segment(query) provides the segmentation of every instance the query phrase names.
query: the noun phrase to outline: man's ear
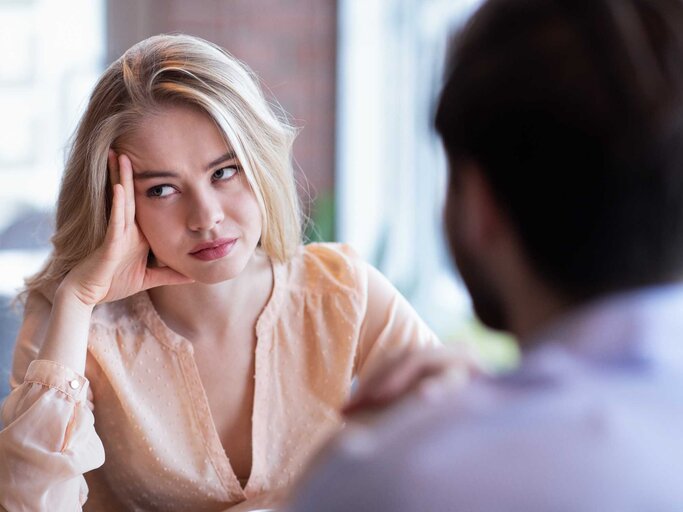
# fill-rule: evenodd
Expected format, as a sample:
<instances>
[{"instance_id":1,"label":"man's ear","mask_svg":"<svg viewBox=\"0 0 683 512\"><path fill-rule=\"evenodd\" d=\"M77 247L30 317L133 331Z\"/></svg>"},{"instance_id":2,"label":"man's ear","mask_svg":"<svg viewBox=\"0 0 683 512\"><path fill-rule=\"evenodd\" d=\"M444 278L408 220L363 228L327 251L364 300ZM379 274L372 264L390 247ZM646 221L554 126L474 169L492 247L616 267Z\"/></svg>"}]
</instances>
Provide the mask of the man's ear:
<instances>
[{"instance_id":1,"label":"man's ear","mask_svg":"<svg viewBox=\"0 0 683 512\"><path fill-rule=\"evenodd\" d=\"M480 253L485 253L496 248L499 238L503 233L505 221L502 211L489 182L478 165L473 163L460 170L459 183L461 188L460 200L462 204L463 222L462 220L463 235L467 240L469 247Z\"/></svg>"}]
</instances>

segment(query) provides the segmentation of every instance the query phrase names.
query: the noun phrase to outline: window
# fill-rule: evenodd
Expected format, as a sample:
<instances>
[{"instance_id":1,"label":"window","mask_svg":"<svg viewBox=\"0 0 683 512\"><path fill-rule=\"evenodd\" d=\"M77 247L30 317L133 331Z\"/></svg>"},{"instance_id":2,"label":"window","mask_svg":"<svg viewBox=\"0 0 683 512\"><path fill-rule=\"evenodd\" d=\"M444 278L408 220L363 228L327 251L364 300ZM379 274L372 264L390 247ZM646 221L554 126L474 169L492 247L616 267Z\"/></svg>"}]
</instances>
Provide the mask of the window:
<instances>
[{"instance_id":1,"label":"window","mask_svg":"<svg viewBox=\"0 0 683 512\"><path fill-rule=\"evenodd\" d=\"M0 158L0 293L12 295L22 284L22 278L38 268L46 253L46 242L51 230L50 217L56 198L68 139L95 80L101 69L104 51L103 0L81 0L55 2L44 0L0 0L0 59L3 63L0 75Z\"/></svg>"},{"instance_id":2,"label":"window","mask_svg":"<svg viewBox=\"0 0 683 512\"><path fill-rule=\"evenodd\" d=\"M432 128L433 104L441 82L444 56L448 35L478 4L480 0L380 0L369 2L362 0L340 0L337 151L337 233L340 240L351 244L390 279L411 302L420 314L443 340L474 339L493 366L507 366L515 361L515 348L509 339L488 332L474 321L469 298L451 264L442 232L441 216L446 176L445 156Z\"/></svg>"},{"instance_id":3,"label":"window","mask_svg":"<svg viewBox=\"0 0 683 512\"><path fill-rule=\"evenodd\" d=\"M0 0L0 94L0 226L0 402L8 390L8 375L18 320L9 305L26 276L38 270L48 253L48 243L52 230L52 213L62 172L67 143L95 80L101 71L104 55L104 0L71 0L65 3L48 0Z\"/></svg>"}]
</instances>

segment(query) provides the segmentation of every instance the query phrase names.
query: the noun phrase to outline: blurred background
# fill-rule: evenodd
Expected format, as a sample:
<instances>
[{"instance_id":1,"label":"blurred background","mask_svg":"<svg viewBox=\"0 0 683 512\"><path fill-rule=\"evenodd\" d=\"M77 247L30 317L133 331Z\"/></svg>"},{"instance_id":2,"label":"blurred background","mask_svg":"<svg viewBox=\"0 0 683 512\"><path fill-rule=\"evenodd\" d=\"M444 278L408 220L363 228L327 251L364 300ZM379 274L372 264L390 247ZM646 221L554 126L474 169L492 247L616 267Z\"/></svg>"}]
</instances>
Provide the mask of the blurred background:
<instances>
[{"instance_id":1,"label":"blurred background","mask_svg":"<svg viewBox=\"0 0 683 512\"><path fill-rule=\"evenodd\" d=\"M483 329L473 318L469 301L447 254L440 225L446 174L444 154L431 127L432 107L440 82L443 55L449 32L478 4L477 0L0 0L0 153L0 400L7 392L8 371L20 313L10 306L25 277L37 270L48 253L53 211L69 139L98 75L133 43L156 33L181 32L204 37L224 47L256 71L268 96L281 104L301 131L294 150L303 203L311 220L307 229L308 240L346 241L390 279L445 342L465 341L475 345L491 368L500 369L515 364L517 351L511 340Z\"/></svg>"}]
</instances>

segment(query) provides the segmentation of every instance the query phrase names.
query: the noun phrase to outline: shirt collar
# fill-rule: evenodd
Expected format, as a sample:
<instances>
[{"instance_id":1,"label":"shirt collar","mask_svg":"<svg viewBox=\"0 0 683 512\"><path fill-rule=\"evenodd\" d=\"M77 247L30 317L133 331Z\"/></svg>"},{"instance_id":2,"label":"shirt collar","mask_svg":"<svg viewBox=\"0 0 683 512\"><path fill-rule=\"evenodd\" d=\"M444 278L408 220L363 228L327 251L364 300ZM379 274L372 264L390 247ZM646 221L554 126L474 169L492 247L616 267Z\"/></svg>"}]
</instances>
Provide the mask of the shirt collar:
<instances>
[{"instance_id":1,"label":"shirt collar","mask_svg":"<svg viewBox=\"0 0 683 512\"><path fill-rule=\"evenodd\" d=\"M600 298L576 308L542 329L531 338L529 346L535 347L525 357L524 366L533 366L537 360L545 360L550 353L561 352L573 359L590 360L599 364L623 365L636 364L664 364L683 369L683 343L680 339L683 332L683 284L671 284L660 286L643 288Z\"/></svg>"}]
</instances>

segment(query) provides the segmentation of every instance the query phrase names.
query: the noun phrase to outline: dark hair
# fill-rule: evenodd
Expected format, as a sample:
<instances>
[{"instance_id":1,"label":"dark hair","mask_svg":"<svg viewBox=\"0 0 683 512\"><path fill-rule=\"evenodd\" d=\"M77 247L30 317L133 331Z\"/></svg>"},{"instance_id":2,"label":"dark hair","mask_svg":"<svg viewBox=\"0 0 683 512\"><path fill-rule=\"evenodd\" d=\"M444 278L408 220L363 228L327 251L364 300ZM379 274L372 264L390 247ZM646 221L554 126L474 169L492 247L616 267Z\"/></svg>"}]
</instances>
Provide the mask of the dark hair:
<instances>
[{"instance_id":1,"label":"dark hair","mask_svg":"<svg viewBox=\"0 0 683 512\"><path fill-rule=\"evenodd\" d=\"M539 275L571 297L584 298L611 291L679 279L683 273L683 6L680 0L489 0L477 11L450 46L445 84L438 103L435 122L451 162L451 179L462 162L476 161L519 235L524 250Z\"/></svg>"}]
</instances>

